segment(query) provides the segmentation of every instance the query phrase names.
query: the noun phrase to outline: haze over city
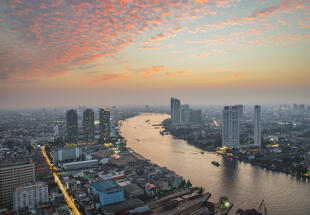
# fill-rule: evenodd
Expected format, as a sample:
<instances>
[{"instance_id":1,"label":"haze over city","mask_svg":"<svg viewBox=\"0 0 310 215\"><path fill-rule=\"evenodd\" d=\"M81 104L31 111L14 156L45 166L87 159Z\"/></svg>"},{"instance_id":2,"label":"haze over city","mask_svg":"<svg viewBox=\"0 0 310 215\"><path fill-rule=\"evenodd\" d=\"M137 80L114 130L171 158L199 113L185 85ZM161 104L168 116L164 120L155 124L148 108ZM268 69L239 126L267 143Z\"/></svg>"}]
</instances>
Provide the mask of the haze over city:
<instances>
[{"instance_id":1,"label":"haze over city","mask_svg":"<svg viewBox=\"0 0 310 215\"><path fill-rule=\"evenodd\" d=\"M82 104L93 105L111 104L118 105L166 104L171 96L176 96L191 104L227 104L237 101L244 104L306 103L309 101L310 81L309 65L310 35L310 6L308 0L229 0L135 1L124 0L116 1L72 1L2 0L0 4L0 109L69 106Z\"/></svg>"}]
</instances>

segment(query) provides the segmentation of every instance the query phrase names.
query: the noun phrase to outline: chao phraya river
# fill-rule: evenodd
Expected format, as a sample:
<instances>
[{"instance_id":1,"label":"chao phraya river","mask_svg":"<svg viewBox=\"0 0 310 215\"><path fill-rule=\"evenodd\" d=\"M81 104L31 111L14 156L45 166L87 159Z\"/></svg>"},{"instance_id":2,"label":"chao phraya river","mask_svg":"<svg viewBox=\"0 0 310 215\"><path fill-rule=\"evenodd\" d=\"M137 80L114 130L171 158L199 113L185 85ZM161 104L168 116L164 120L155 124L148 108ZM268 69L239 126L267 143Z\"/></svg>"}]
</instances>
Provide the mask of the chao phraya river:
<instances>
[{"instance_id":1,"label":"chao phraya river","mask_svg":"<svg viewBox=\"0 0 310 215\"><path fill-rule=\"evenodd\" d=\"M182 176L186 179L190 179L193 185L204 186L205 190L212 193L211 201L216 201L222 196L227 196L235 204L231 214L239 208L257 208L263 198L268 210L268 215L310 215L310 183L282 173L272 172L250 164L233 160L227 159L213 153L205 152L203 155L199 149L186 143L186 141L174 139L171 135L161 135L159 132L164 129L158 126L152 126L159 124L170 116L163 114L142 114L122 122L121 133L127 140L127 146L146 158L161 166L165 166ZM216 161L220 163L219 167L212 165L211 161Z\"/></svg>"}]
</instances>

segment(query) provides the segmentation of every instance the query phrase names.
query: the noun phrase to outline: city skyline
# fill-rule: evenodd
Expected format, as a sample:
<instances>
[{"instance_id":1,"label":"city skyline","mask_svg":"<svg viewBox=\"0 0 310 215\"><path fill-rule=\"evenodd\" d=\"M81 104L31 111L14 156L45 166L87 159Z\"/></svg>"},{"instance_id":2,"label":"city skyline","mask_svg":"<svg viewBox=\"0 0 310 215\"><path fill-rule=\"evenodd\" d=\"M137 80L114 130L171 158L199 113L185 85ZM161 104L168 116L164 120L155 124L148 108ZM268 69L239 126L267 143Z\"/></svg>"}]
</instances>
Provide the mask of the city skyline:
<instances>
[{"instance_id":1,"label":"city skyline","mask_svg":"<svg viewBox=\"0 0 310 215\"><path fill-rule=\"evenodd\" d=\"M310 1L302 0L243 1L211 0L132 1L128 0L112 1L77 1L71 2L63 0L53 1L10 1L6 0L0 2L0 67L0 109L69 106L83 104L97 105L108 104L119 105L152 104L165 104L172 95L192 104L226 104L238 102L244 104L307 103L310 78L308 56L310 33Z\"/></svg>"}]
</instances>

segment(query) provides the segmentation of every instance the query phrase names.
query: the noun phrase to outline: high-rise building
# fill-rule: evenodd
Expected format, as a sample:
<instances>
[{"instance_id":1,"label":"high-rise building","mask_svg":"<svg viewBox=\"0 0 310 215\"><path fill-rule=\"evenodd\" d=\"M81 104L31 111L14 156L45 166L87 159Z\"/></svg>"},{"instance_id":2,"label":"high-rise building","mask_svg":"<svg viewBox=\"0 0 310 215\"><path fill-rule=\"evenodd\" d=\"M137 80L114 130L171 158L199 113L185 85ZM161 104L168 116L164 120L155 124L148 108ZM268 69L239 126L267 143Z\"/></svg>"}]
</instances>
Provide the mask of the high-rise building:
<instances>
[{"instance_id":1,"label":"high-rise building","mask_svg":"<svg viewBox=\"0 0 310 215\"><path fill-rule=\"evenodd\" d=\"M234 105L238 107L239 111L239 117L242 118L243 118L244 108L242 104L237 104L239 105Z\"/></svg>"},{"instance_id":2,"label":"high-rise building","mask_svg":"<svg viewBox=\"0 0 310 215\"><path fill-rule=\"evenodd\" d=\"M298 108L300 112L304 112L306 109L304 104L299 104Z\"/></svg>"},{"instance_id":3,"label":"high-rise building","mask_svg":"<svg viewBox=\"0 0 310 215\"><path fill-rule=\"evenodd\" d=\"M101 108L99 111L100 130L100 136L102 140L105 140L110 137L110 112L108 108Z\"/></svg>"},{"instance_id":4,"label":"high-rise building","mask_svg":"<svg viewBox=\"0 0 310 215\"><path fill-rule=\"evenodd\" d=\"M30 162L25 162L21 163L17 163L1 164L0 167L0 209L3 208L12 209L13 207L13 193L14 187L18 186L19 185L35 181L35 168L34 163Z\"/></svg>"},{"instance_id":5,"label":"high-rise building","mask_svg":"<svg viewBox=\"0 0 310 215\"><path fill-rule=\"evenodd\" d=\"M24 208L33 208L38 204L42 203L46 203L49 201L48 196L48 187L46 183L44 182L32 182L30 183L24 184L16 187L13 192L13 208L14 210L18 210Z\"/></svg>"},{"instance_id":6,"label":"high-rise building","mask_svg":"<svg viewBox=\"0 0 310 215\"><path fill-rule=\"evenodd\" d=\"M94 139L95 135L94 118L94 111L90 109L85 109L83 113L83 121L84 137L85 141L90 142L92 142Z\"/></svg>"},{"instance_id":7,"label":"high-rise building","mask_svg":"<svg viewBox=\"0 0 310 215\"><path fill-rule=\"evenodd\" d=\"M119 119L119 112L118 110L114 105L111 110L111 124L114 124L112 125L117 126Z\"/></svg>"},{"instance_id":8,"label":"high-rise building","mask_svg":"<svg viewBox=\"0 0 310 215\"><path fill-rule=\"evenodd\" d=\"M175 98L171 98L171 121L173 125L176 125L181 123L181 104L180 100Z\"/></svg>"},{"instance_id":9,"label":"high-rise building","mask_svg":"<svg viewBox=\"0 0 310 215\"><path fill-rule=\"evenodd\" d=\"M73 142L77 142L78 138L78 118L77 111L73 109L71 109L67 111L66 116L66 121L67 137L67 141L72 143Z\"/></svg>"},{"instance_id":10,"label":"high-rise building","mask_svg":"<svg viewBox=\"0 0 310 215\"><path fill-rule=\"evenodd\" d=\"M56 125L54 127L54 135L56 138L59 134L59 127L60 126Z\"/></svg>"},{"instance_id":11,"label":"high-rise building","mask_svg":"<svg viewBox=\"0 0 310 215\"><path fill-rule=\"evenodd\" d=\"M254 144L260 147L261 145L261 106L259 105L255 105L254 108Z\"/></svg>"},{"instance_id":12,"label":"high-rise building","mask_svg":"<svg viewBox=\"0 0 310 215\"><path fill-rule=\"evenodd\" d=\"M223 117L222 136L222 146L226 146L235 148L239 148L239 126L240 122L239 115L239 110L237 106L225 106L223 110Z\"/></svg>"},{"instance_id":13,"label":"high-rise building","mask_svg":"<svg viewBox=\"0 0 310 215\"><path fill-rule=\"evenodd\" d=\"M190 120L190 112L191 110L189 105L187 104L183 104L185 105L181 105L181 122L184 123L188 123Z\"/></svg>"},{"instance_id":14,"label":"high-rise building","mask_svg":"<svg viewBox=\"0 0 310 215\"><path fill-rule=\"evenodd\" d=\"M197 123L201 122L201 109L190 109L190 120L191 122L195 122Z\"/></svg>"}]
</instances>

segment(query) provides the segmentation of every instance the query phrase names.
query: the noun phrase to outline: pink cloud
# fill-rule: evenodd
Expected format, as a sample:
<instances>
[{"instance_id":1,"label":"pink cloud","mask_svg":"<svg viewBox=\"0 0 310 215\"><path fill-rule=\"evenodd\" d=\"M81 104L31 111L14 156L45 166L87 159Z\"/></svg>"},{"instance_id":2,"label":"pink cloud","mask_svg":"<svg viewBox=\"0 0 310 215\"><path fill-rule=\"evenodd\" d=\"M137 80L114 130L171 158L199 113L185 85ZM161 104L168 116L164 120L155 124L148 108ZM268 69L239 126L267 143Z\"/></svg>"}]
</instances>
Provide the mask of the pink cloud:
<instances>
[{"instance_id":1,"label":"pink cloud","mask_svg":"<svg viewBox=\"0 0 310 215\"><path fill-rule=\"evenodd\" d=\"M175 37L177 32L181 31L181 23L194 13L200 13L202 9L208 7L206 2L200 3L196 3L191 0L180 1L176 0L167 1L163 0L150 1L146 0L137 1L123 0L66 1L58 0L45 1L40 3L32 2L33 0L2 0L0 5L4 12L1 18L2 24L0 27L0 31L5 39L6 48L3 50L11 50L5 53L0 52L1 72L7 71L3 77L21 76L28 74L40 76L60 75L78 65L86 64L104 57L116 55L131 44L138 41L143 33L149 33L163 26L170 31L159 34L152 38L146 38L149 40L161 40L168 38Z\"/></svg>"}]
</instances>

